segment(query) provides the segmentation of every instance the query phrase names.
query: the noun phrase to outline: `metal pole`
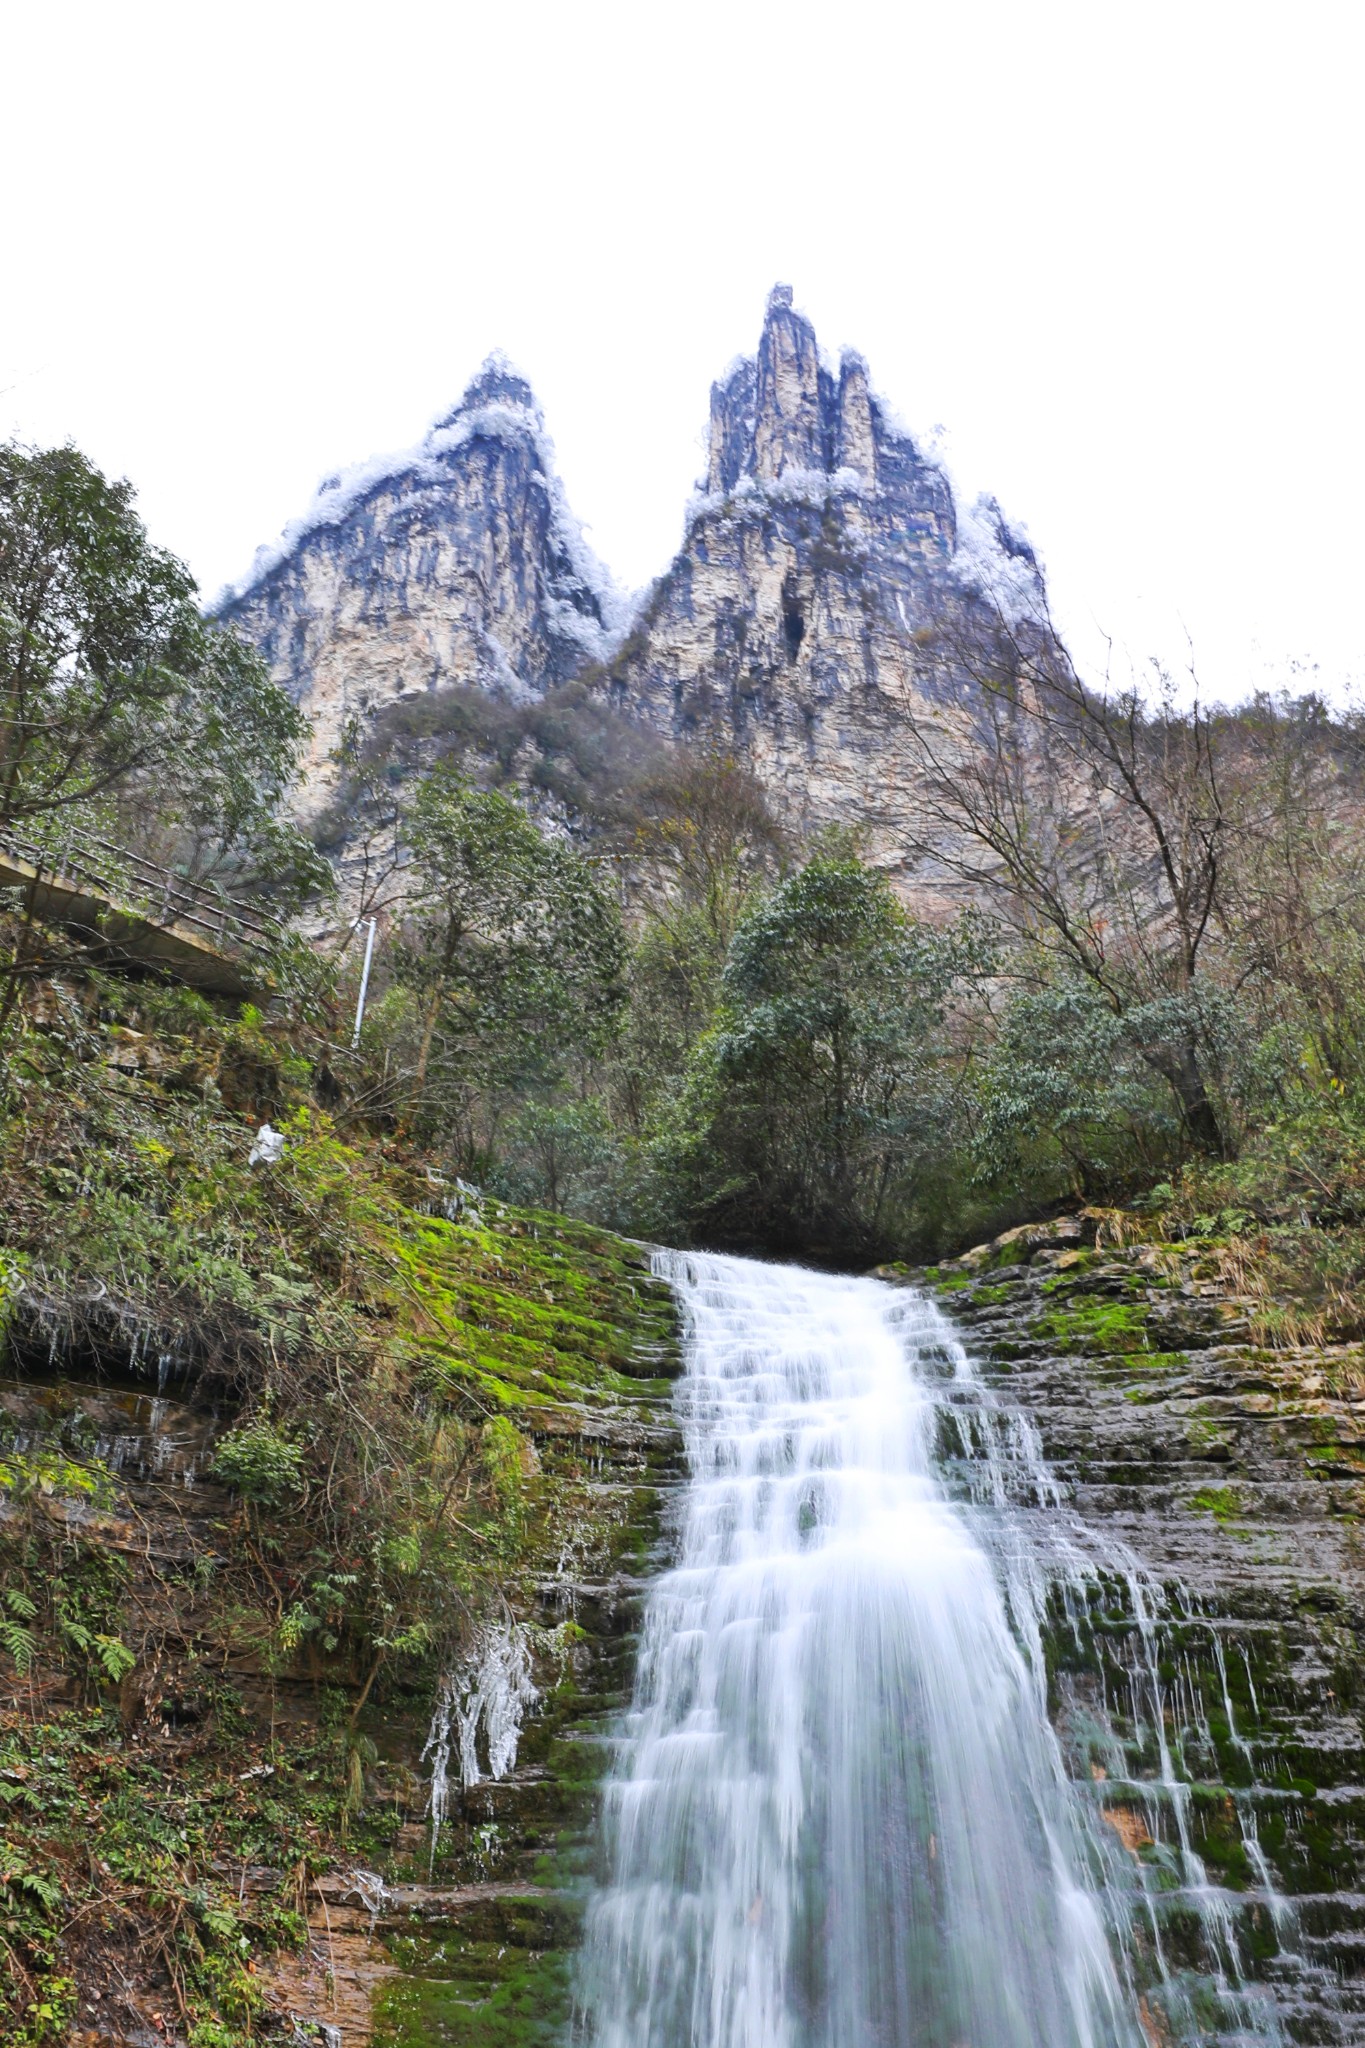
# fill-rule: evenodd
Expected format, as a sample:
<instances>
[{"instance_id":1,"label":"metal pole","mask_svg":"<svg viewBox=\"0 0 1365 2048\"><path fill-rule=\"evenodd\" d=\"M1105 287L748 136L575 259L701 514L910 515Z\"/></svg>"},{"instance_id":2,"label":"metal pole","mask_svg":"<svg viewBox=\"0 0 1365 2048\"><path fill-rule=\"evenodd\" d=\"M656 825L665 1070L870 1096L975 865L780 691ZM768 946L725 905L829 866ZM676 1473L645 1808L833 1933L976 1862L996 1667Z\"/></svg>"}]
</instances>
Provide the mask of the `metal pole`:
<instances>
[{"instance_id":1,"label":"metal pole","mask_svg":"<svg viewBox=\"0 0 1365 2048\"><path fill-rule=\"evenodd\" d=\"M376 930L376 918L372 916L369 921L369 925L352 1041L352 1050L356 1049L359 1044L364 1013Z\"/></svg>"}]
</instances>

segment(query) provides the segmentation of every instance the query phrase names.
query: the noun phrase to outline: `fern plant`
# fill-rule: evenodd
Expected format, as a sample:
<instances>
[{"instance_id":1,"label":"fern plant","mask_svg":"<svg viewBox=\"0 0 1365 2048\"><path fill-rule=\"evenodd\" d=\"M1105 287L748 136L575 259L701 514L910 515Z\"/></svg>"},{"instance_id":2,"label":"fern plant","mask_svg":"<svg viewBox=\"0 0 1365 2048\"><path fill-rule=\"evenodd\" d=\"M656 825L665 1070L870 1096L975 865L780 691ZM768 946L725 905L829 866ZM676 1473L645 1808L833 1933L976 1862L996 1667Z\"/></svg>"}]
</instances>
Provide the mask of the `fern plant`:
<instances>
[{"instance_id":1,"label":"fern plant","mask_svg":"<svg viewBox=\"0 0 1365 2048\"><path fill-rule=\"evenodd\" d=\"M20 1588L12 1587L0 1591L0 1644L12 1660L19 1675L24 1677L31 1668L37 1645L36 1632L24 1625L36 1618L37 1606L29 1595Z\"/></svg>"}]
</instances>

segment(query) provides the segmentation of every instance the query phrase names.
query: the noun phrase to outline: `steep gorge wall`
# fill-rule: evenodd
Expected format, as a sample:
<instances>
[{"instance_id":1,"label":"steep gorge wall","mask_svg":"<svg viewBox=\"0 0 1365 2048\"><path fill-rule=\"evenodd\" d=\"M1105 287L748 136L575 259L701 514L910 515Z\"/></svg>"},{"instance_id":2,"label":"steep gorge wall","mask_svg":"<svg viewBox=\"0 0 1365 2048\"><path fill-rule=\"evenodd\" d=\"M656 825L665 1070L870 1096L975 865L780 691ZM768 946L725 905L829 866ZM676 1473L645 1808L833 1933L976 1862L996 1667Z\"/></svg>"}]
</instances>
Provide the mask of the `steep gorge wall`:
<instances>
[{"instance_id":1,"label":"steep gorge wall","mask_svg":"<svg viewBox=\"0 0 1365 2048\"><path fill-rule=\"evenodd\" d=\"M1035 556L990 501L958 505L949 481L873 394L861 356L827 362L787 286L771 293L756 356L739 360L712 391L708 468L673 562L630 611L588 552L567 506L530 387L494 360L419 448L328 481L310 510L220 603L220 615L261 646L277 679L316 719L316 736L301 808L317 810L332 780L328 762L351 719L363 727L388 705L456 684L502 697L534 696L574 678L628 720L671 742L724 745L752 763L798 828L840 821L870 827L873 856L893 871L902 863L909 760L904 727L912 709L970 707L977 684L962 643L1000 617L1036 628L1046 606Z\"/></svg>"}]
</instances>

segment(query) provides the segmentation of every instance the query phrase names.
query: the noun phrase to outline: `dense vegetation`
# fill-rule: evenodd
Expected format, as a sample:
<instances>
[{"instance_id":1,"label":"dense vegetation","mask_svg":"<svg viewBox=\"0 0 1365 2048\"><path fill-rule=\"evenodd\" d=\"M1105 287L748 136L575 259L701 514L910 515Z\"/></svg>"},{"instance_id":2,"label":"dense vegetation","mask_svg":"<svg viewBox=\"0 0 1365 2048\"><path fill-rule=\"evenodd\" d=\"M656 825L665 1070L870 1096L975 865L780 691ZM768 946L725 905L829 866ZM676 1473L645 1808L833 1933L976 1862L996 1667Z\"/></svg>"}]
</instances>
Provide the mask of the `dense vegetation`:
<instances>
[{"instance_id":1,"label":"dense vegetation","mask_svg":"<svg viewBox=\"0 0 1365 2048\"><path fill-rule=\"evenodd\" d=\"M168 859L186 878L292 885L295 896L321 885L326 869L280 814L280 801L295 769L305 730L303 717L272 684L259 658L238 637L205 624L185 565L149 542L126 483L110 483L72 447L40 452L0 445L0 829L62 854L73 834L107 833L123 845Z\"/></svg>"},{"instance_id":2,"label":"dense vegetation","mask_svg":"<svg viewBox=\"0 0 1365 2048\"><path fill-rule=\"evenodd\" d=\"M129 1986L202 2048L250 2040L264 2015L257 1956L301 1939L314 1878L342 1856L368 1863L385 1853L400 1813L374 1795L374 1714L427 1717L435 1687L486 1615L527 1611L530 1585L566 1553L592 1560L602 1540L572 1456L545 1473L538 1437L564 1411L630 1401L647 1381L670 1328L636 1251L588 1227L468 1200L409 1145L354 1128L344 1138L318 1099L337 1053L316 1021L221 1016L196 995L67 970L30 983L8 1038L0 1157L6 1362L0 1369L0 1651L0 1792L0 2029L8 2041L61 2039L81 1997L120 2001ZM132 1488L92 1417L89 1386L104 1381L134 1423L138 1382L220 1414L189 1492L170 1469ZM285 1890L242 1898L241 1874L263 1864L289 1873ZM286 1141L278 1160L250 1162L254 1135L268 1116Z\"/></svg>"},{"instance_id":3,"label":"dense vegetation","mask_svg":"<svg viewBox=\"0 0 1365 2048\"><path fill-rule=\"evenodd\" d=\"M933 1255L1024 1217L1078 1202L1131 1203L1173 1187L1236 1188L1248 1216L1264 1158L1269 1221L1286 1130L1356 1129L1365 1074L1359 1018L1365 945L1365 758L1358 718L1306 695L1215 709L1169 688L1106 695L1080 685L1051 637L1026 645L1002 631L996 644L963 650L981 685L971 716L905 718L916 805L901 849L908 870L928 878L904 899L868 861L856 829L799 844L747 771L720 751L667 759L614 749L612 789L571 814L599 953L583 956L573 1005L557 994L539 1020L514 1005L520 1052L483 1070L447 1011L433 1033L454 1061L435 1071L414 990L414 910L442 885L431 792L477 774L545 813L545 781L517 788L461 703L450 721L428 704L423 748L405 757L391 799L413 818L407 907L391 906L364 1043L374 1107L387 1086L391 1114L478 1182L643 1235L844 1259ZM603 951L614 906L588 870L619 882L621 937ZM569 1008L594 1020L591 1037L569 1025Z\"/></svg>"},{"instance_id":4,"label":"dense vegetation","mask_svg":"<svg viewBox=\"0 0 1365 2048\"><path fill-rule=\"evenodd\" d=\"M458 1186L404 1118L412 1103L524 1086L569 1050L593 1054L612 1033L621 1001L621 919L565 845L549 845L509 800L436 778L423 792L413 831L429 862L392 956L388 1010L412 1021L414 1067L395 1095L347 1049L349 990L286 928L271 957L250 960L267 1011L104 970L105 934L44 924L26 890L1 903L0 1207L0 2031L7 2041L52 2042L95 2020L213 2048L257 2038L270 2019L260 1962L301 1940L320 1871L385 1855L406 1806L376 1775L375 1715L420 1718L487 1618L534 1613L533 1585L566 1556L600 1572L633 1533L594 1510L572 1418L627 1407L653 1388L672 1322L639 1249L562 1218L517 1211ZM11 826L56 855L82 832L154 854L186 879L229 879L279 910L320 865L274 811L304 733L251 651L200 623L184 571L148 546L127 499L75 457L11 454L0 504L0 644L20 746L13 787L72 797L11 809ZM204 1437L181 1477L154 1417L166 1404ZM571 1686L569 1624L539 1645L542 1679Z\"/></svg>"},{"instance_id":5,"label":"dense vegetation","mask_svg":"<svg viewBox=\"0 0 1365 2048\"><path fill-rule=\"evenodd\" d=\"M1129 1208L1128 1230L1193 1242L1255 1298L1267 1343L1356 1334L1365 1257L1365 756L1358 719L1307 696L1220 710L1162 688L1127 695L1084 688L1049 634L958 647L980 684L971 713L905 719L918 805L902 853L957 889L895 892L853 826L803 843L724 748L675 754L572 689L531 708L450 689L348 737L335 803L309 844L280 817L304 728L248 648L201 621L186 571L147 542L129 499L72 451L0 456L0 830L55 854L87 834L274 907L284 924L254 1007L209 1002L92 965L92 933L46 928L20 892L0 908L0 1281L13 1381L54 1380L41 1429L0 1419L0 1806L0 2008L7 2039L57 2040L85 1988L155 1969L174 2020L200 2048L251 2038L262 2005L248 1963L300 1929L304 1894L344 1841L366 1845L369 1713L430 1692L484 1615L513 1606L548 1558L595 1542L570 1465L545 1479L536 1415L629 1399L666 1333L637 1251L607 1232L859 1262L933 1259L1019 1221L1083 1204ZM145 1375L150 1366L221 1409L204 1524L139 1528L59 1373ZM222 1876L266 1857L295 1871L292 1889L250 1909ZM350 1046L362 947L355 915L378 921L363 1032ZM304 1685L312 1707L278 1731L276 1686ZM153 1727L177 1762L170 1791L142 1745Z\"/></svg>"}]
</instances>

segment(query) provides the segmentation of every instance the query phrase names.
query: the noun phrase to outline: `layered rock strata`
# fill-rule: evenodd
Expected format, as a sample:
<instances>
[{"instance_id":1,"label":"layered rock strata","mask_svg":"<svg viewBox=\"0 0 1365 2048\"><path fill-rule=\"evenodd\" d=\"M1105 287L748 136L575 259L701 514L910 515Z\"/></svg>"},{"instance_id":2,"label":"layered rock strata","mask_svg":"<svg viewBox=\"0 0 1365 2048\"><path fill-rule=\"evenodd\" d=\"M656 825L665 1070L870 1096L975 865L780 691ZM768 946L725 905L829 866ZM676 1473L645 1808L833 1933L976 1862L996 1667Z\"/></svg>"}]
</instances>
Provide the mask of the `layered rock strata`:
<instances>
[{"instance_id":1,"label":"layered rock strata","mask_svg":"<svg viewBox=\"0 0 1365 2048\"><path fill-rule=\"evenodd\" d=\"M1047 1643L1053 1710L1079 1785L1097 1804L1139 1892L1133 1942L1208 2004L1199 2040L1240 2041L1216 1992L1231 1937L1271 2037L1298 2043L1353 2043L1365 2038L1365 1733L1361 1648L1365 1625L1365 1353L1359 1345L1274 1350L1257 1339L1258 1304L1231 1291L1212 1253L1188 1246L1096 1247L1094 1218L1026 1228L926 1276L1006 1404L1035 1427L1062 1489L1061 1503L1030 1504L1073 1530L1096 1567L1083 1611L1055 1609Z\"/></svg>"}]
</instances>

